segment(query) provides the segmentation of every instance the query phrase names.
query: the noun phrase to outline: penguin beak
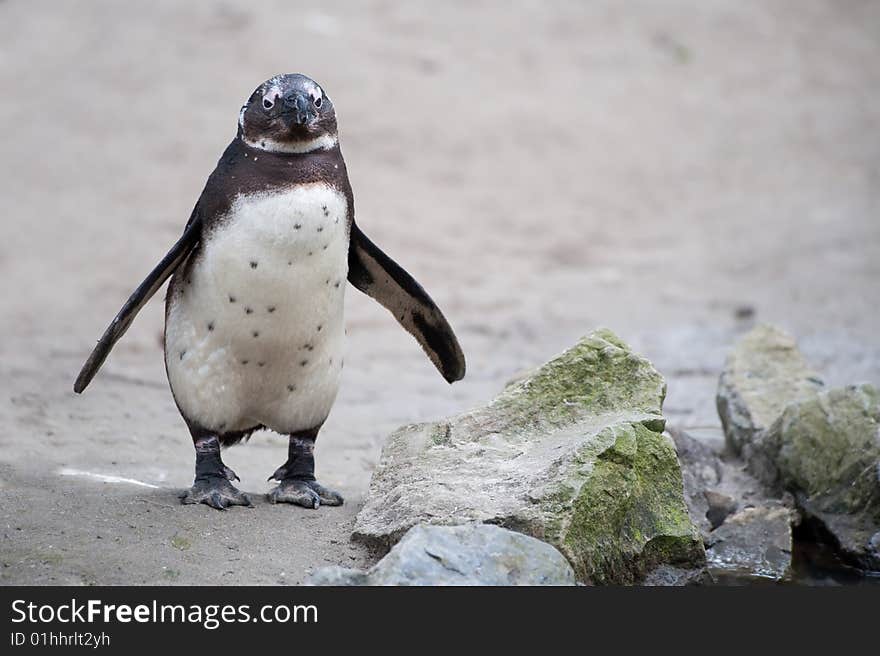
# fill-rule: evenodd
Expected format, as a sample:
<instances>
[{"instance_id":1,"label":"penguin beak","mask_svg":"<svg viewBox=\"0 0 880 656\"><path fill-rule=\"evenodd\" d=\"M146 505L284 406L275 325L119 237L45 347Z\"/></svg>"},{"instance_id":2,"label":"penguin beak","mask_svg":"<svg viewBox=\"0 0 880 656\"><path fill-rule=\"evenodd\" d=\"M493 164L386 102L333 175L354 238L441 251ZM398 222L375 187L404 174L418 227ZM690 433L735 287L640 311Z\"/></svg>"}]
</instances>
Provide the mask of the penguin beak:
<instances>
[{"instance_id":1,"label":"penguin beak","mask_svg":"<svg viewBox=\"0 0 880 656\"><path fill-rule=\"evenodd\" d=\"M284 114L290 116L294 124L304 126L308 125L314 121L317 117L317 113L312 105L310 97L302 93L295 92L285 96L284 101L286 109Z\"/></svg>"}]
</instances>

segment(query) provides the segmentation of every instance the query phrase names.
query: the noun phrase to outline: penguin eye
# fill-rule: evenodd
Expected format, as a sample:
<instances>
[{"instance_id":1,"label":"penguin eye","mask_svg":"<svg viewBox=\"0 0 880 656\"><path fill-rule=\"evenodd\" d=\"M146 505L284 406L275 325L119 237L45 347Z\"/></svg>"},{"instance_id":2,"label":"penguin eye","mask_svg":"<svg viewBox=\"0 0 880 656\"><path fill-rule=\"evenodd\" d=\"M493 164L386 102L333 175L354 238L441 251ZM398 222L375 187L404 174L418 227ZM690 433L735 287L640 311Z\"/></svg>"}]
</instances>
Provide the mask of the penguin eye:
<instances>
[{"instance_id":1,"label":"penguin eye","mask_svg":"<svg viewBox=\"0 0 880 656\"><path fill-rule=\"evenodd\" d=\"M322 97L319 96L314 99L314 104L316 108L320 108L322 105Z\"/></svg>"},{"instance_id":2,"label":"penguin eye","mask_svg":"<svg viewBox=\"0 0 880 656\"><path fill-rule=\"evenodd\" d=\"M262 101L263 108L267 110L271 109L274 105L274 100L268 97L264 97Z\"/></svg>"}]
</instances>

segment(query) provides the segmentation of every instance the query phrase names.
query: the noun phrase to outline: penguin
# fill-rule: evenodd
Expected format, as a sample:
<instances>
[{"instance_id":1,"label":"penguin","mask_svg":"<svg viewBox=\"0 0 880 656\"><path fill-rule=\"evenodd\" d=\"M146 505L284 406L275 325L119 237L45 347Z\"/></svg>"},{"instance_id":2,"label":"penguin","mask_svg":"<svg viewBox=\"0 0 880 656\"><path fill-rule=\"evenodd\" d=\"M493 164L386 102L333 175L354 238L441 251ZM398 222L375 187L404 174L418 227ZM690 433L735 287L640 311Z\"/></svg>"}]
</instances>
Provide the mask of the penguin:
<instances>
[{"instance_id":1,"label":"penguin","mask_svg":"<svg viewBox=\"0 0 880 656\"><path fill-rule=\"evenodd\" d=\"M265 428L289 437L287 460L268 478L279 483L268 494L268 502L293 504L309 508L342 505L343 496L315 480L315 441L336 399L344 358L344 298L347 281L390 311L405 330L415 337L432 363L450 384L463 378L466 368L464 355L449 322L421 285L361 231L355 222L353 193L340 147L334 105L321 86L303 74L282 74L267 80L252 93L239 112L237 135L224 151L198 199L181 236L121 308L85 362L75 382L74 392L83 392L142 307L170 277L165 306L164 350L166 371L174 401L189 430L195 450L195 480L181 498L183 504L203 503L222 511L231 506L252 506L251 499L232 484L240 479L221 459L221 450L251 436L254 431Z\"/></svg>"}]
</instances>

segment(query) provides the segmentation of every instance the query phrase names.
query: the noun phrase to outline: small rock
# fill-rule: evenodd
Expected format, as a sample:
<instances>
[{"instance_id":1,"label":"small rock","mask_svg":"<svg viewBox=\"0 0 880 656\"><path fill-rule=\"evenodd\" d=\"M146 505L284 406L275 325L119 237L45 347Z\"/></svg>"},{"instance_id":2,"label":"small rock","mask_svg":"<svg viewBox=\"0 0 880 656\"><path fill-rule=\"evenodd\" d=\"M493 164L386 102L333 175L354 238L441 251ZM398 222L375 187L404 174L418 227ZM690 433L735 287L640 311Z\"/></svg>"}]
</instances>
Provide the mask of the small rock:
<instances>
[{"instance_id":1,"label":"small rock","mask_svg":"<svg viewBox=\"0 0 880 656\"><path fill-rule=\"evenodd\" d=\"M704 497L708 506L705 517L709 520L712 531L720 526L728 516L735 512L738 506L737 500L727 495L711 490L704 490Z\"/></svg>"},{"instance_id":2,"label":"small rock","mask_svg":"<svg viewBox=\"0 0 880 656\"><path fill-rule=\"evenodd\" d=\"M705 494L708 489L717 487L723 481L723 467L720 459L710 446L694 438L682 430L670 426L668 431L674 442L682 471L685 498L691 519L701 530L705 536L714 528L710 523L707 516L709 506Z\"/></svg>"},{"instance_id":3,"label":"small rock","mask_svg":"<svg viewBox=\"0 0 880 656\"><path fill-rule=\"evenodd\" d=\"M755 308L750 305L740 305L735 308L734 313L735 318L740 320L744 320L753 318L755 314Z\"/></svg>"},{"instance_id":4,"label":"small rock","mask_svg":"<svg viewBox=\"0 0 880 656\"><path fill-rule=\"evenodd\" d=\"M807 364L790 335L773 326L759 325L745 335L730 355L720 378L716 398L717 409L722 422L728 446L734 454L742 454L749 460L749 448L756 435L770 426L781 413L787 404L794 400L813 396L822 389L821 379Z\"/></svg>"},{"instance_id":5,"label":"small rock","mask_svg":"<svg viewBox=\"0 0 880 656\"><path fill-rule=\"evenodd\" d=\"M442 526L420 525L412 528L387 555L367 572L335 566L322 568L314 573L306 583L313 585L350 586L502 586L529 585L575 585L575 578L573 570L562 554L552 546L534 538L492 525L470 524L461 526Z\"/></svg>"},{"instance_id":6,"label":"small rock","mask_svg":"<svg viewBox=\"0 0 880 656\"><path fill-rule=\"evenodd\" d=\"M742 460L727 457L719 458L709 447L680 430L671 429L682 464L686 498L692 519L701 529L709 561L709 578L724 583L737 583L783 579L790 568L792 547L791 540L790 517L786 508L793 505L785 499L776 499L757 492L760 484L746 471ZM775 536L784 547L775 548ZM771 533L769 538L762 533L762 527ZM733 516L739 506L747 508ZM737 522L728 526L735 517Z\"/></svg>"},{"instance_id":7,"label":"small rock","mask_svg":"<svg viewBox=\"0 0 880 656\"><path fill-rule=\"evenodd\" d=\"M790 577L792 546L791 511L780 505L747 508L728 518L723 525L713 532L707 546L707 558L709 571L715 581L721 583L781 582Z\"/></svg>"},{"instance_id":8,"label":"small rock","mask_svg":"<svg viewBox=\"0 0 880 656\"><path fill-rule=\"evenodd\" d=\"M306 585L321 586L361 586L374 585L370 583L366 573L360 570L346 568L339 566L326 566L315 571L305 582Z\"/></svg>"},{"instance_id":9,"label":"small rock","mask_svg":"<svg viewBox=\"0 0 880 656\"><path fill-rule=\"evenodd\" d=\"M170 543L173 548L183 551L188 551L191 547L191 541L186 537L176 534L170 539Z\"/></svg>"},{"instance_id":10,"label":"small rock","mask_svg":"<svg viewBox=\"0 0 880 656\"><path fill-rule=\"evenodd\" d=\"M650 586L676 587L698 585L708 585L713 582L711 576L705 568L693 569L684 569L669 565L665 565L655 569L646 576L643 585Z\"/></svg>"}]
</instances>

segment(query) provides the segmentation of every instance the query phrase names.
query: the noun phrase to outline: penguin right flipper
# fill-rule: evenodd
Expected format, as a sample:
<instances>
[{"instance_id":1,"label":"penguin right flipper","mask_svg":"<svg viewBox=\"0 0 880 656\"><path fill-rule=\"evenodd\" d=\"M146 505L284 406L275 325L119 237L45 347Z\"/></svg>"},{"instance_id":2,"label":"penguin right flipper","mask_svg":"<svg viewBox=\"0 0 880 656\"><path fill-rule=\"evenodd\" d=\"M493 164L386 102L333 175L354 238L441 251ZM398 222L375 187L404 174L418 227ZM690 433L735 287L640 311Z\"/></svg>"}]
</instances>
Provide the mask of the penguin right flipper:
<instances>
[{"instance_id":1,"label":"penguin right flipper","mask_svg":"<svg viewBox=\"0 0 880 656\"><path fill-rule=\"evenodd\" d=\"M139 311L164 283L185 260L199 241L201 233L201 221L194 211L181 237L133 293L107 328L82 368L75 382L74 391L80 393L86 388L103 363L116 342L122 337Z\"/></svg>"},{"instance_id":2,"label":"penguin right flipper","mask_svg":"<svg viewBox=\"0 0 880 656\"><path fill-rule=\"evenodd\" d=\"M357 289L373 298L391 312L402 326L417 339L425 352L447 382L452 383L464 377L466 368L464 355L453 331L441 311L418 282L380 249L352 222L349 249L349 266L348 279Z\"/></svg>"}]
</instances>

